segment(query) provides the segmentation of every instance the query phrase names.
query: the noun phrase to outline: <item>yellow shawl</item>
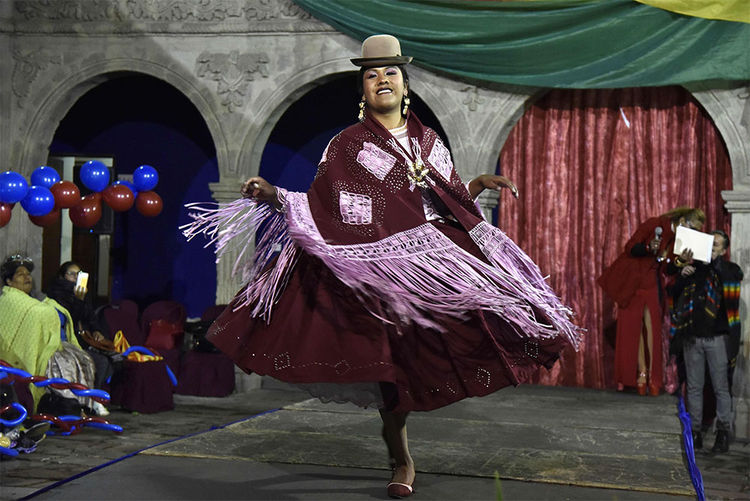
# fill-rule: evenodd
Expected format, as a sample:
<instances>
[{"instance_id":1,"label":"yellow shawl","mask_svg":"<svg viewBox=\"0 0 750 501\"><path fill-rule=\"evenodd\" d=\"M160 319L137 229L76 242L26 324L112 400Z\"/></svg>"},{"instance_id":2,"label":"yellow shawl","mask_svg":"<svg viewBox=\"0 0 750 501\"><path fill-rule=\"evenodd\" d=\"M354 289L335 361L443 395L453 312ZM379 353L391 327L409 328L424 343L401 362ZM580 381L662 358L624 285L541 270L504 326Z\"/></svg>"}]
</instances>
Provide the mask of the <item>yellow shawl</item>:
<instances>
[{"instance_id":1,"label":"yellow shawl","mask_svg":"<svg viewBox=\"0 0 750 501\"><path fill-rule=\"evenodd\" d=\"M60 310L67 318L66 334L69 342L80 347L73 333L72 321L68 312L52 299L38 300L15 288L4 286L0 295L0 358L13 366L24 370L33 375L46 375L48 362L54 352L62 348L60 333L60 320L56 310ZM45 390L32 384L30 387L35 407Z\"/></svg>"}]
</instances>

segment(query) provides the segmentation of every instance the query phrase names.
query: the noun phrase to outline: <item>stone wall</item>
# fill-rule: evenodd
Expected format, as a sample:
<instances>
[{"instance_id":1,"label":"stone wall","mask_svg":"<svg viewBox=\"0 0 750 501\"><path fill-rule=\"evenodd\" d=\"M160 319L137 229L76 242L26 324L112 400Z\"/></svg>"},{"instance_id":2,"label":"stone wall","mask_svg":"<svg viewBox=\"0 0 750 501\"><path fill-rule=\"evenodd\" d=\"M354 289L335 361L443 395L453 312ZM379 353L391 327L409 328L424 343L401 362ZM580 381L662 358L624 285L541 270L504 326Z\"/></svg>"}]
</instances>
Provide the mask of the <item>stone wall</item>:
<instances>
[{"instance_id":1,"label":"stone wall","mask_svg":"<svg viewBox=\"0 0 750 501\"><path fill-rule=\"evenodd\" d=\"M218 0L197 2L193 0L11 0L0 2L0 152L1 170L12 169L28 176L35 167L46 163L47 149L60 122L79 97L97 85L124 72L144 73L168 82L190 99L204 118L215 144L221 181L210 186L217 201L235 199L241 180L258 172L265 142L285 110L309 89L353 68L348 59L359 52L360 43L313 19L289 0ZM459 173L467 180L480 173L494 172L501 147L525 108L543 90L471 83L447 78L413 66L410 70L413 89L435 113L447 134ZM688 88L711 115L726 144L733 167L733 190L723 193L733 224L732 258L747 270L750 260L750 88L713 88L694 86ZM23 218L16 217L0 232L0 256L20 250L41 261L42 231ZM227 302L238 287L225 260L217 265L217 301ZM747 394L739 403L743 414L740 434L750 435ZM742 295L742 320L749 326L747 309L750 287L745 286ZM488 212L497 201L488 195L480 201ZM745 333L744 353L750 359L750 340Z\"/></svg>"}]
</instances>

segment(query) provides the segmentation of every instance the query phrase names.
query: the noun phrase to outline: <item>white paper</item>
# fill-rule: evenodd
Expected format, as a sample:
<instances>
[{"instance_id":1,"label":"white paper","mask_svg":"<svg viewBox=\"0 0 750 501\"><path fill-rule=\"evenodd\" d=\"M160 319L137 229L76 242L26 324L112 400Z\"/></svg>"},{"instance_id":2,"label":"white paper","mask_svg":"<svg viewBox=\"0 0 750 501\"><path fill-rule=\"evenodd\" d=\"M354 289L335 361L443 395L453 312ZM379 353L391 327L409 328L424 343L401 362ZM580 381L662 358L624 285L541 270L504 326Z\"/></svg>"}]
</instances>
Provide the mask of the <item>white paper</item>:
<instances>
[{"instance_id":1,"label":"white paper","mask_svg":"<svg viewBox=\"0 0 750 501\"><path fill-rule=\"evenodd\" d=\"M678 226L676 230L674 249L675 254L680 255L684 249L691 249L693 253L693 259L709 263L711 259L712 250L714 239L713 235L694 230L684 226Z\"/></svg>"}]
</instances>

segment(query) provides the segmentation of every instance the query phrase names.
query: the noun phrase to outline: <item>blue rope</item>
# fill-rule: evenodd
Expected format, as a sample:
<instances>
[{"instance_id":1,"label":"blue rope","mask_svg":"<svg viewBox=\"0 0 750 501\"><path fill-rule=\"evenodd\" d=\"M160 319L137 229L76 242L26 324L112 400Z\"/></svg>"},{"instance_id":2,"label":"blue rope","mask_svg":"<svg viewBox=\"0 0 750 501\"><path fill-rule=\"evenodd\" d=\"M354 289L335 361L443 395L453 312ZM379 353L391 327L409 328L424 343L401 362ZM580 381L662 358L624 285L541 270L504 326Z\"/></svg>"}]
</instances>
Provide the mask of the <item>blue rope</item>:
<instances>
[{"instance_id":1,"label":"blue rope","mask_svg":"<svg viewBox=\"0 0 750 501\"><path fill-rule=\"evenodd\" d=\"M126 350L121 354L123 358L133 352L136 352L152 356L158 356L148 349L148 348L140 346L132 346ZM173 386L177 386L178 382L176 377L170 367L166 364L165 360L165 365L167 373L173 385Z\"/></svg>"},{"instance_id":2,"label":"blue rope","mask_svg":"<svg viewBox=\"0 0 750 501\"><path fill-rule=\"evenodd\" d=\"M698 501L705 501L705 496L702 476L699 469L696 464L694 447L692 433L692 426L690 416L685 407L683 397L679 395L678 405L679 413L679 417L682 424L682 431L689 472L693 485L695 489Z\"/></svg>"},{"instance_id":3,"label":"blue rope","mask_svg":"<svg viewBox=\"0 0 750 501\"><path fill-rule=\"evenodd\" d=\"M81 427L86 426L120 433L124 430L122 427L116 424L82 420L80 416L72 415L63 415L58 417L59 420L65 422L77 422L73 425L72 425L69 431L61 432L48 431L46 435L54 435L56 434L66 436L73 434L79 425ZM55 424L47 419L45 420L51 424Z\"/></svg>"},{"instance_id":4,"label":"blue rope","mask_svg":"<svg viewBox=\"0 0 750 501\"><path fill-rule=\"evenodd\" d=\"M97 389L87 389L83 390L69 387L68 389L76 396L97 398L102 400L109 401L111 396L105 391ZM8 366L4 366L0 365L0 380L7 378L9 374L17 376L25 379L34 377L31 374L21 369ZM32 382L36 387L45 387L53 384L66 385L73 384L65 378L45 378L44 380Z\"/></svg>"}]
</instances>

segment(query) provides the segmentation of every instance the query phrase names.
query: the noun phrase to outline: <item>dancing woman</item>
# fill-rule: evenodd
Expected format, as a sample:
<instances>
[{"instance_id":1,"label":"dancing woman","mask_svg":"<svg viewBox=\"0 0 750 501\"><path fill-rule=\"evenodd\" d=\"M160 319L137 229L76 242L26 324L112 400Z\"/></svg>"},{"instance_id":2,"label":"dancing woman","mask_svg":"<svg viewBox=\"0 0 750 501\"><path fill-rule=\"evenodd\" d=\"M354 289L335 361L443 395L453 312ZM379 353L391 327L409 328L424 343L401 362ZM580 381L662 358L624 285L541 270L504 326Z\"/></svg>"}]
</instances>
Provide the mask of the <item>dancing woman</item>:
<instances>
[{"instance_id":1,"label":"dancing woman","mask_svg":"<svg viewBox=\"0 0 750 501\"><path fill-rule=\"evenodd\" d=\"M193 206L195 221L184 229L188 238L202 232L215 239L220 253L234 248L241 264L254 242L255 257L245 268L246 285L212 326L208 338L243 369L299 385L324 401L345 401L379 409L394 473L386 490L391 497L411 496L416 471L407 443L406 422L408 412L433 410L470 396L481 396L523 381L541 366L551 367L566 344L578 345L579 332L535 265L505 234L485 221L474 201L484 189L508 189L517 197L517 188L503 176L483 175L464 185L453 167L449 152L433 129L426 128L409 109L409 81L405 66L412 59L401 55L399 41L390 35L375 35L362 44L362 56L351 61L360 68L361 96L359 122L334 137L323 153L314 182L307 193L289 192L253 176L242 187L243 198L214 210ZM252 238L256 227L262 230L257 242Z\"/></svg>"}]
</instances>

